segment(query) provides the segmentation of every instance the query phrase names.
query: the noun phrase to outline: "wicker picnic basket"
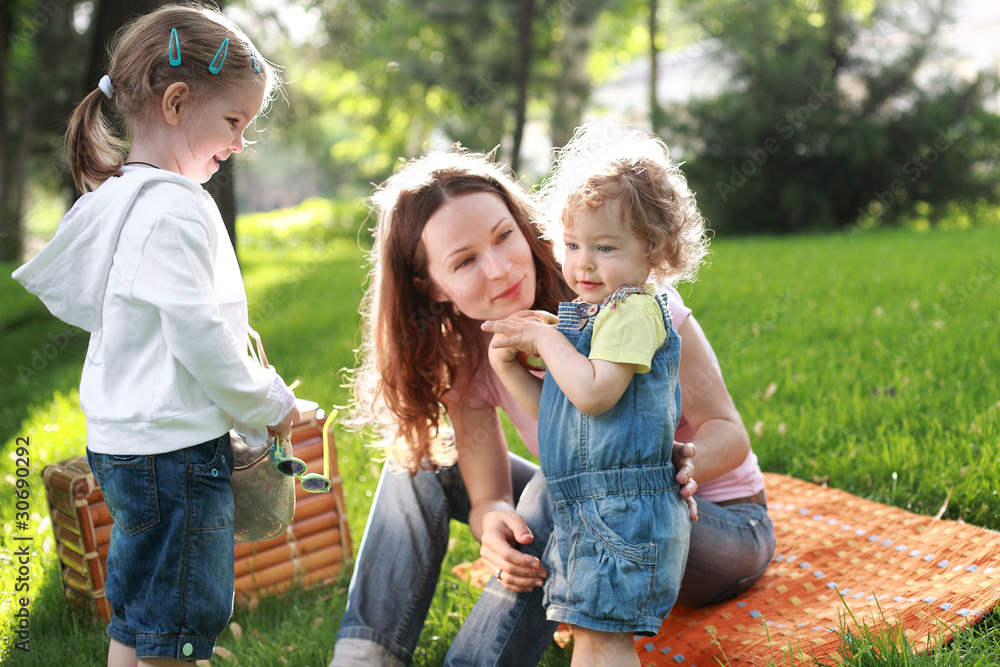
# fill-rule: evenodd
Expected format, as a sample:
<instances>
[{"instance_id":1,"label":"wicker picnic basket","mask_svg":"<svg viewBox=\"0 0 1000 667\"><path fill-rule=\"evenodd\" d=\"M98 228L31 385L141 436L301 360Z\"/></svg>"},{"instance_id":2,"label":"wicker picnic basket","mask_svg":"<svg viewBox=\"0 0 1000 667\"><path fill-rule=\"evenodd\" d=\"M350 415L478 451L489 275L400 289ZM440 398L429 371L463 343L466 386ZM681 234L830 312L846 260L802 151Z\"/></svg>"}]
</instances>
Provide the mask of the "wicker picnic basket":
<instances>
[{"instance_id":1,"label":"wicker picnic basket","mask_svg":"<svg viewBox=\"0 0 1000 667\"><path fill-rule=\"evenodd\" d=\"M243 601L282 591L294 583L307 587L321 585L336 579L346 561L352 558L352 548L338 469L335 445L331 433L329 444L331 489L329 493L312 494L305 492L296 483L296 505L292 522L283 535L266 542L234 544L236 600ZM88 609L107 621L113 613L105 595L106 565L112 520L98 485L92 475L85 454L47 465L42 473L48 501L64 593L67 599ZM307 463L309 472L323 472L322 411L313 408L303 412L301 421L292 429L293 454Z\"/></svg>"}]
</instances>

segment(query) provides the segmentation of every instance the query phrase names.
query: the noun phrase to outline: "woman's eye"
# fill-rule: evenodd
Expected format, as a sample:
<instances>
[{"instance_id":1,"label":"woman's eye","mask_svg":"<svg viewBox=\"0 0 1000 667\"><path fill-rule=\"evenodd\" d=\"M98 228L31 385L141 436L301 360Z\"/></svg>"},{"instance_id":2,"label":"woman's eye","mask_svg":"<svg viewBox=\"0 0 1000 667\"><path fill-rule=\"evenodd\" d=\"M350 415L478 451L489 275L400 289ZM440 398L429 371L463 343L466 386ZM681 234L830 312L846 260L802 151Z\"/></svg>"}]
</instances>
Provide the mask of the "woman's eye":
<instances>
[{"instance_id":1,"label":"woman's eye","mask_svg":"<svg viewBox=\"0 0 1000 667\"><path fill-rule=\"evenodd\" d=\"M498 240L499 241L503 241L507 239L513 234L513 230L509 229L504 231L499 235Z\"/></svg>"},{"instance_id":2,"label":"woman's eye","mask_svg":"<svg viewBox=\"0 0 1000 667\"><path fill-rule=\"evenodd\" d=\"M458 270L463 268L471 264L474 259L470 257L462 260L457 264L456 263L455 269Z\"/></svg>"},{"instance_id":3,"label":"woman's eye","mask_svg":"<svg viewBox=\"0 0 1000 667\"><path fill-rule=\"evenodd\" d=\"M568 242L565 245L567 250L576 250L578 249L578 245L576 243Z\"/></svg>"}]
</instances>

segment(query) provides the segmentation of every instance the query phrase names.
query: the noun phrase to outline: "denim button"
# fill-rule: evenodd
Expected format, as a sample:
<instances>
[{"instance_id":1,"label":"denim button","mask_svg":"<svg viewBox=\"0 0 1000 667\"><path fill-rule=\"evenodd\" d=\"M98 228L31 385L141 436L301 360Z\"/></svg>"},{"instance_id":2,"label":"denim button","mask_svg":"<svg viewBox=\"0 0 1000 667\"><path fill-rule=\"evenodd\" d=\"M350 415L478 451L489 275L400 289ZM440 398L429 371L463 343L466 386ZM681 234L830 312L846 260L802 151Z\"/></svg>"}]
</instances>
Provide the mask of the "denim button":
<instances>
[{"instance_id":1,"label":"denim button","mask_svg":"<svg viewBox=\"0 0 1000 667\"><path fill-rule=\"evenodd\" d=\"M193 645L189 642L182 646L182 651L185 656L190 656L193 652Z\"/></svg>"},{"instance_id":2,"label":"denim button","mask_svg":"<svg viewBox=\"0 0 1000 667\"><path fill-rule=\"evenodd\" d=\"M213 478L218 476L218 472L217 469L212 469Z\"/></svg>"}]
</instances>

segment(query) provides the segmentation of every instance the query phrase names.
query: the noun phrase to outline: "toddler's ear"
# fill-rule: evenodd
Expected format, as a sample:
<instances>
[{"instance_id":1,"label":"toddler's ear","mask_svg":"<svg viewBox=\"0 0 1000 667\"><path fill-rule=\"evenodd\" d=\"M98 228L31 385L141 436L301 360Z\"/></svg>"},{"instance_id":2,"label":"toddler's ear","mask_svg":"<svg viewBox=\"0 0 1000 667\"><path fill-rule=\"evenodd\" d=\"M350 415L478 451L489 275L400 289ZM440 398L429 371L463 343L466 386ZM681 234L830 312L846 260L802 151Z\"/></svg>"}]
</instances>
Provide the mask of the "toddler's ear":
<instances>
[{"instance_id":1,"label":"toddler's ear","mask_svg":"<svg viewBox=\"0 0 1000 667\"><path fill-rule=\"evenodd\" d=\"M188 112L192 101L188 84L183 82L174 82L167 87L163 94L161 101L161 111L166 122L170 125L177 125L180 121L184 113Z\"/></svg>"}]
</instances>

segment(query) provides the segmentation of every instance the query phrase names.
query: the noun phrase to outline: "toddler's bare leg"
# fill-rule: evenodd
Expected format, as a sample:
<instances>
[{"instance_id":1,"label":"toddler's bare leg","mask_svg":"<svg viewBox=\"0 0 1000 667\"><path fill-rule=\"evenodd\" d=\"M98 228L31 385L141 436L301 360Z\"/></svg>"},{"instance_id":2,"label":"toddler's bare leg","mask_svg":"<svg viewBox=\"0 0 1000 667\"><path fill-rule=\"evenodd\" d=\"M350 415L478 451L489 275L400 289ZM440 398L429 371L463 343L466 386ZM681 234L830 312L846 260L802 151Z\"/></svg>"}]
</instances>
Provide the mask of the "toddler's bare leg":
<instances>
[{"instance_id":1,"label":"toddler's bare leg","mask_svg":"<svg viewBox=\"0 0 1000 667\"><path fill-rule=\"evenodd\" d=\"M631 633L612 633L582 628L573 626L573 655L571 667L640 667L640 662Z\"/></svg>"},{"instance_id":2,"label":"toddler's bare leg","mask_svg":"<svg viewBox=\"0 0 1000 667\"><path fill-rule=\"evenodd\" d=\"M134 648L122 644L112 639L110 643L108 655L108 667L136 667L137 663Z\"/></svg>"}]
</instances>

